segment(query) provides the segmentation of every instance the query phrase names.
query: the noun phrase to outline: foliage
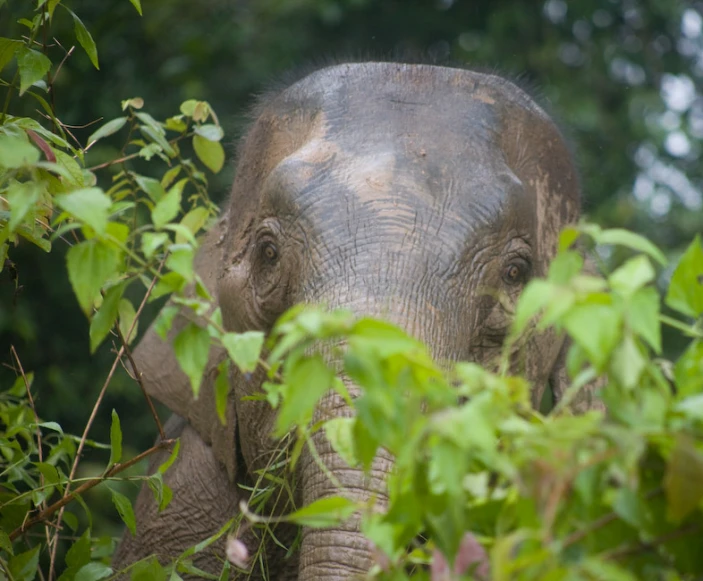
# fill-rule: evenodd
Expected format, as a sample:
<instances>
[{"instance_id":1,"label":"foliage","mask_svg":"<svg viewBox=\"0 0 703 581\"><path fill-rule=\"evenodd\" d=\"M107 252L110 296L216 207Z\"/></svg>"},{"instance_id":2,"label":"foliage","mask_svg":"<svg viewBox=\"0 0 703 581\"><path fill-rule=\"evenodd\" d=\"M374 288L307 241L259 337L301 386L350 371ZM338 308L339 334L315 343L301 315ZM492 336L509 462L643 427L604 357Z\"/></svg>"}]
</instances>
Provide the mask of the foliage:
<instances>
[{"instance_id":1,"label":"foliage","mask_svg":"<svg viewBox=\"0 0 703 581\"><path fill-rule=\"evenodd\" d=\"M150 115L139 96L122 101L122 114L93 128L83 141L60 119L54 102L74 51L52 41L54 26L85 53L85 66L105 67L89 29L65 0L39 0L29 17L18 20L24 34L0 39L0 83L6 90L0 122L0 267L16 273L18 245L28 243L59 257L56 247L67 245L66 277L89 324L90 351L95 352L109 337L115 344L114 362L80 437L65 433L55 417L43 422L33 398L33 378L12 349L15 383L0 396L2 483L0 490L0 576L28 580L62 571L61 579L102 579L118 574L109 565L115 539L97 534L84 494L97 486L108 487L113 507L130 531L135 532L135 513L119 482L146 480L163 509L172 496L162 477L178 452L178 443L166 439L126 461L123 419L113 410L107 445L88 437L120 361L131 361L130 346L146 302L170 295L177 306L191 310L206 323L186 325L173 342L177 358L197 394L210 349L217 344L245 374L263 364L270 376L260 397L278 408L277 435L296 444L276 460L292 469L305 448L315 458L314 435L324 434L347 464L368 470L380 448L392 454L396 464L388 483L388 505L359 504L345 497L345 490L281 517L269 517L270 501L286 481L273 473L259 475L245 516L263 529L280 520L313 527L331 526L359 512L364 534L376 545L378 562L372 574L384 579L447 579L464 577L503 579L691 579L703 574L699 543L703 487L702 397L703 343L701 289L703 254L699 237L690 244L673 273L664 302L677 316L664 312L656 288L657 268L668 260L651 242L630 232L583 224L563 232L562 249L546 280L532 282L521 299L499 373L461 362L446 370L431 359L426 347L385 322L299 307L282 317L269 340L270 355L262 361L263 333L227 333L203 283L192 268L198 237L216 215L203 168L218 173L224 164L221 123L206 100L186 99L175 116ZM568 368L573 385L549 416L530 409L528 382L510 373L507 354L523 335L552 325L573 339ZM165 568L151 557L131 567L132 578L179 578L179 573L196 572L191 557L242 524L235 517L216 534L194 546ZM582 257L571 248L579 236L598 248L600 257L625 250L629 258L603 279L584 274ZM382 10L367 2L309 2L325 24L366 18L366 10ZM609 411L574 417L567 406L598 375L608 379L601 393ZM314 408L332 389L355 409L354 417L312 421ZM151 477L131 475L129 469L162 447L173 450L170 459ZM664 359L663 323L690 338L687 348L674 362ZM488 30L513 26L509 8L480 13ZM362 391L356 399L318 351L337 353L345 377ZM77 468L86 449L94 449L102 465L97 475L80 476ZM229 363L221 367L216 385L218 412L223 421ZM296 13L266 1L256 9L273 20ZM222 574L253 565L235 549ZM601 131L605 122L585 114L580 118L589 132ZM457 32L455 45L465 51L474 44ZM40 108L40 116L24 116L29 101ZM147 398L146 408L163 434L161 422ZM167 308L161 318L165 330L175 311ZM539 70L539 60L531 53L529 67ZM100 148L122 136L122 146ZM427 25L415 8L411 18Z\"/></svg>"},{"instance_id":2,"label":"foliage","mask_svg":"<svg viewBox=\"0 0 703 581\"><path fill-rule=\"evenodd\" d=\"M665 300L683 319L660 315L660 298L654 286L655 264L664 260L659 250L646 240L623 230L604 230L587 223L562 233L562 252L552 264L547 279L531 282L517 306L512 338L551 325L568 334L574 342L567 359L572 386L549 416L530 408L530 384L506 371L495 374L470 363L457 363L446 373L431 360L426 347L387 323L340 312L295 309L280 320L272 336L269 363L272 382L265 384L266 398L279 406L277 433L295 430L298 441L314 447L312 433L322 431L347 464L368 470L379 449L389 451L396 463L388 481L388 503L354 503L341 487L338 497L322 499L288 516L289 521L315 527L333 526L359 511L364 533L380 551L375 574L381 579L469 579L469 569L476 566L475 579L492 579L694 579L703 573L700 540L703 511L703 437L701 409L703 394L703 327L701 239L695 238L675 269ZM582 256L570 247L580 235L597 244L618 244L638 252L604 279L584 273ZM608 379L601 392L608 409L574 416L567 407L588 381L602 374ZM329 418L310 425L313 410L328 389L336 390L356 411L352 418ZM687 350L675 363L661 359L661 323L675 326L693 338ZM362 390L353 400L313 348L323 343L337 352L345 375Z\"/></svg>"},{"instance_id":3,"label":"foliage","mask_svg":"<svg viewBox=\"0 0 703 581\"><path fill-rule=\"evenodd\" d=\"M75 23L69 12L56 7L48 42L55 59L63 61L50 93L40 92L83 144L96 127L83 125L96 119L116 117L115 101L140 95L155 118L166 119L187 98L210 102L227 134L224 144L242 132L253 95L292 68L325 63L336 57L388 58L395 55L474 67L511 76L555 111L573 140L582 171L585 211L602 226L631 228L658 244L669 257L676 256L696 233L703 231L703 212L696 203L702 177L699 146L703 105L700 93L700 5L697 1L645 2L638 0L502 0L257 0L251 3L222 0L152 2L140 20L127 0L71 0L70 6L91 33L100 51L97 71L74 37ZM58 244L51 255L35 252L28 243L13 251L16 270L6 269L0 278L0 350L6 355L14 344L27 367L36 371L35 386L44 395L36 401L40 413L56 415L68 431L79 431L92 403L96 380L113 361L106 344L90 356L89 335L61 261L53 257L67 248ZM139 449L153 439L149 410L143 409L127 374L118 369L105 399L107 409L116 408ZM19 21L28 14L27 2L8 0L0 3L0 37L19 39L29 30ZM97 165L119 156L120 144L104 138L87 152L87 165ZM214 201L222 200L232 180L232 163L208 180ZM35 98L18 99L16 90L11 105L16 115L37 118ZM667 356L674 357L685 344L674 334L665 330ZM666 145L683 139L690 145L687 154L671 155ZM95 433L107 439L110 416L96 418ZM615 266L625 258L617 248L603 259ZM147 164L131 161L134 171L151 176ZM159 304L146 305L144 321L151 320ZM140 298L133 284L126 295L134 305ZM0 368L0 380L11 384L11 374ZM3 78L10 81L13 64L7 64ZM0 87L0 106L4 105L5 87Z\"/></svg>"},{"instance_id":4,"label":"foliage","mask_svg":"<svg viewBox=\"0 0 703 581\"><path fill-rule=\"evenodd\" d=\"M10 71L9 81L0 79L7 92L0 118L0 269L17 270L13 258L16 249L24 240L49 253L58 244L67 244L66 262L67 276L83 313L88 317L91 353L111 335L119 345L114 362L80 438L64 433L57 421L41 422L32 395L32 374L26 374L14 346L12 365L18 376L13 386L2 394L0 402L3 429L0 439L3 481L0 504L1 542L0 571L9 579L28 580L36 577L40 557L48 562L48 577L63 568L62 579L100 579L113 573L108 564L115 540L92 536L92 513L83 500L84 493L134 466L158 449L171 448L176 455L178 443L164 439L162 426L147 395L147 402L163 440L129 460L122 460L122 429L119 416L113 409L109 446L87 438L104 395L123 356L131 361L130 344L136 336L139 317L147 301L195 285L202 296L209 297L191 264L198 245L196 237L219 211L209 198L207 177L199 163L215 173L223 169L224 151L219 141L224 137L217 116L206 101L188 100L181 104L179 113L159 122L145 110L143 98L123 100L122 115L93 128L84 145L58 117L53 104L61 67L73 50L63 51L61 43L46 43L54 18L63 10L71 16L76 41L97 69L99 55L91 34L65 1L39 1L31 17L20 21L29 30L23 40L0 38L0 70ZM78 477L79 464L84 448L109 449L106 468L98 476ZM95 144L113 136L121 136L124 144L111 159L89 167L85 156ZM134 530L134 516L130 501L114 487L110 489L113 503L130 530ZM16 92L23 102L32 98L41 109L39 119L12 114L10 106ZM158 473L146 479L163 508L171 495ZM64 528L80 536L65 553L65 569L57 564L58 546L68 537ZM75 500L86 512L83 522L66 505ZM127 292L141 286L142 299L136 309ZM25 533L38 523L44 526L44 535L34 539ZM135 170L131 162L147 161L151 176ZM138 0L131 0L136 10L142 11Z\"/></svg>"}]
</instances>

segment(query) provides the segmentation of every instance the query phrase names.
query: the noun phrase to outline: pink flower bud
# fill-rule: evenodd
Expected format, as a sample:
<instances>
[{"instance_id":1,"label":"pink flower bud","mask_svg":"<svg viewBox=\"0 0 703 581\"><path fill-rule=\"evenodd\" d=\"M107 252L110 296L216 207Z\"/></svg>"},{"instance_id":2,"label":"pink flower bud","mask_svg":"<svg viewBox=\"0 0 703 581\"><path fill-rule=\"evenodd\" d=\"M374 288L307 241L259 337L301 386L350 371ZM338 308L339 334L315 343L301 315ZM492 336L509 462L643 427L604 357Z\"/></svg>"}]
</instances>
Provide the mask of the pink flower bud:
<instances>
[{"instance_id":1,"label":"pink flower bud","mask_svg":"<svg viewBox=\"0 0 703 581\"><path fill-rule=\"evenodd\" d=\"M230 563L241 569L247 569L249 556L248 549L242 541L233 537L229 537L227 540L226 549L226 556Z\"/></svg>"}]
</instances>

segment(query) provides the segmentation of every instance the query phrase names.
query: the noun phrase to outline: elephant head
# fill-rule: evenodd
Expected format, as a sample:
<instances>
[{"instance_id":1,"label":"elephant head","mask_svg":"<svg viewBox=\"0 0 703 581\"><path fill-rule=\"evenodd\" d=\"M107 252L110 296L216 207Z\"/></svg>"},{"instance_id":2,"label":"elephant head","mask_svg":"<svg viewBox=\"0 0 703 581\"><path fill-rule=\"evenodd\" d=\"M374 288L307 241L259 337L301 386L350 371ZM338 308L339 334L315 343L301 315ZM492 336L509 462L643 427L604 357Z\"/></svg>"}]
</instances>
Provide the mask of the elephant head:
<instances>
[{"instance_id":1,"label":"elephant head","mask_svg":"<svg viewBox=\"0 0 703 581\"><path fill-rule=\"evenodd\" d=\"M387 63L361 63L327 67L263 98L255 111L253 124L241 143L236 176L226 214L207 239L196 267L217 297L226 329L231 331L270 330L279 315L296 303L321 303L391 320L428 344L435 358L448 361L467 360L488 363L497 356L508 331L515 302L530 278L544 275L555 253L560 229L579 217L579 185L571 153L553 120L516 85L498 76L444 67ZM150 331L136 352L147 389L188 422L185 429L196 458L187 452L176 467L173 508L157 516L144 499L138 509L143 524L136 540L123 544L122 561L158 547L163 554L199 540L175 517L181 489L189 500L185 518L202 522L212 533L223 520L222 507L236 507L236 482L258 467L274 445L270 436L275 413L265 402L242 399L260 390L263 372L248 379L233 371L228 426L219 427L210 390L204 385L200 399L194 402L186 379L178 370L169 346ZM371 552L353 520L338 530L304 530L298 563L278 575L298 579L345 579L364 573L371 564ZM562 341L550 332L533 335L521 348L521 371L536 385L533 401L539 403L545 385L559 395L564 384ZM361 498L382 493L391 460L379 455L369 477L345 466L322 436L315 443L323 460L341 483ZM336 492L317 464L304 456L299 464L300 499L306 504ZM345 415L350 410L334 393L321 404L318 414ZM193 500L192 488L202 487L202 498ZM223 355L220 351L211 356L211 370ZM218 471L219 476L202 481L201 474ZM211 492L216 490L221 502L215 505ZM164 540L175 532L177 541Z\"/></svg>"}]
</instances>

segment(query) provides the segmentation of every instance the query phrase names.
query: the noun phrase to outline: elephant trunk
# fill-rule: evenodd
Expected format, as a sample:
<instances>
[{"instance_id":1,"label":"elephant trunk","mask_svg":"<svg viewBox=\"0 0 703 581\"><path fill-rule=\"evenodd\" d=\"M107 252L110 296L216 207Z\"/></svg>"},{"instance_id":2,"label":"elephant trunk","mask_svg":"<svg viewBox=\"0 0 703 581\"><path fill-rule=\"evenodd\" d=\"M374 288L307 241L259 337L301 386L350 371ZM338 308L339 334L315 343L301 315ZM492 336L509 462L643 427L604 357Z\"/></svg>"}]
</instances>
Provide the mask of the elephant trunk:
<instances>
[{"instance_id":1,"label":"elephant trunk","mask_svg":"<svg viewBox=\"0 0 703 581\"><path fill-rule=\"evenodd\" d=\"M304 505L328 497L342 495L354 501L365 502L374 499L378 507L385 507L387 501L385 480L392 467L392 460L386 452L380 450L368 474L359 469L349 467L333 449L322 431L318 431L312 438L319 457L315 459L308 450L301 460L302 498ZM364 577L373 564L372 545L360 532L360 517L356 515L338 527L323 529L304 528L300 556L299 581L319 580L338 581ZM351 411L338 394L332 393L322 401L318 409L318 419L351 415ZM321 461L338 482L332 482L325 470L320 465Z\"/></svg>"}]
</instances>

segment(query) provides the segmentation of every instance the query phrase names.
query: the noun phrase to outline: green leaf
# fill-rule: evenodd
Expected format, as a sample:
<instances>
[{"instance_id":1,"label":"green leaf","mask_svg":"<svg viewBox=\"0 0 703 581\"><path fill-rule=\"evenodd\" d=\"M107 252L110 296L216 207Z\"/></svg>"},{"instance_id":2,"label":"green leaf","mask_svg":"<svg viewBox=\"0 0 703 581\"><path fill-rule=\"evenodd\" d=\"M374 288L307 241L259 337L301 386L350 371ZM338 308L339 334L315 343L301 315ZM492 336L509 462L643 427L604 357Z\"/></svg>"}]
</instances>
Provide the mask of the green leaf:
<instances>
[{"instance_id":1,"label":"green leaf","mask_svg":"<svg viewBox=\"0 0 703 581\"><path fill-rule=\"evenodd\" d=\"M73 191L67 194L56 197L56 203L74 218L88 225L99 235L104 235L106 230L109 214L108 212L112 205L110 198L99 188L95 187L90 187Z\"/></svg>"},{"instance_id":2,"label":"green leaf","mask_svg":"<svg viewBox=\"0 0 703 581\"><path fill-rule=\"evenodd\" d=\"M101 305L98 311L92 318L90 326L90 348L93 354L105 338L116 321L118 314L118 306L125 288L125 284L120 284L110 288L106 292Z\"/></svg>"},{"instance_id":3,"label":"green leaf","mask_svg":"<svg viewBox=\"0 0 703 581\"><path fill-rule=\"evenodd\" d=\"M63 435L63 431L61 427L58 423L54 422L40 422L37 426L47 429L49 429ZM31 384L31 378L30 380L30 386Z\"/></svg>"},{"instance_id":4,"label":"green leaf","mask_svg":"<svg viewBox=\"0 0 703 581\"><path fill-rule=\"evenodd\" d=\"M222 336L221 340L230 357L242 372L253 372L257 367L264 341L264 333L257 331L248 331L243 333L227 333Z\"/></svg>"},{"instance_id":5,"label":"green leaf","mask_svg":"<svg viewBox=\"0 0 703 581\"><path fill-rule=\"evenodd\" d=\"M198 101L194 99L190 99L183 102L180 106L180 110L183 115L187 117L192 117L194 113L196 107L198 103Z\"/></svg>"},{"instance_id":6,"label":"green leaf","mask_svg":"<svg viewBox=\"0 0 703 581\"><path fill-rule=\"evenodd\" d=\"M17 227L21 224L29 212L35 205L39 199L42 193L41 185L33 181L26 182L12 182L4 194L10 205L10 219L8 223L9 232L14 232Z\"/></svg>"},{"instance_id":7,"label":"green leaf","mask_svg":"<svg viewBox=\"0 0 703 581\"><path fill-rule=\"evenodd\" d=\"M218 373L216 378L214 387L215 391L215 401L217 414L221 424L224 426L226 425L226 414L228 395L230 390L229 377L229 360L225 358L218 366Z\"/></svg>"},{"instance_id":8,"label":"green leaf","mask_svg":"<svg viewBox=\"0 0 703 581\"><path fill-rule=\"evenodd\" d=\"M28 551L16 555L9 560L8 567L10 573L14 581L33 581L36 576L38 568L39 552L42 545L38 544Z\"/></svg>"},{"instance_id":9,"label":"green leaf","mask_svg":"<svg viewBox=\"0 0 703 581\"><path fill-rule=\"evenodd\" d=\"M658 293L654 287L646 287L638 290L630 299L626 306L627 320L628 324L633 331L641 336L652 348L656 353L660 353L662 348L661 341L661 327L659 319L660 310L660 298Z\"/></svg>"},{"instance_id":10,"label":"green leaf","mask_svg":"<svg viewBox=\"0 0 703 581\"><path fill-rule=\"evenodd\" d=\"M152 212L152 221L157 228L161 228L176 217L180 210L182 192L189 178L183 178L171 187L167 193L156 204Z\"/></svg>"},{"instance_id":11,"label":"green leaf","mask_svg":"<svg viewBox=\"0 0 703 581\"><path fill-rule=\"evenodd\" d=\"M646 254L664 266L667 264L666 256L652 243L644 237L624 229L608 229L600 232L594 239L599 244L611 244L623 246Z\"/></svg>"},{"instance_id":12,"label":"green leaf","mask_svg":"<svg viewBox=\"0 0 703 581\"><path fill-rule=\"evenodd\" d=\"M647 533L651 526L652 520L648 503L637 492L625 487L621 487L615 493L612 500L612 507L615 513L632 527L640 529L642 533Z\"/></svg>"},{"instance_id":13,"label":"green leaf","mask_svg":"<svg viewBox=\"0 0 703 581\"><path fill-rule=\"evenodd\" d=\"M74 581L97 581L113 574L113 569L104 563L98 561L94 561L83 566L76 574Z\"/></svg>"},{"instance_id":14,"label":"green leaf","mask_svg":"<svg viewBox=\"0 0 703 581\"><path fill-rule=\"evenodd\" d=\"M520 296L513 322L513 332L517 334L521 333L526 327L530 320L542 310L548 304L553 293L553 285L547 281L539 279L530 281Z\"/></svg>"},{"instance_id":15,"label":"green leaf","mask_svg":"<svg viewBox=\"0 0 703 581\"><path fill-rule=\"evenodd\" d=\"M684 398L676 404L675 409L680 412L689 417L698 420L703 420L703 392L699 392ZM700 389L700 385L695 386ZM701 376L698 376L699 382Z\"/></svg>"},{"instance_id":16,"label":"green leaf","mask_svg":"<svg viewBox=\"0 0 703 581\"><path fill-rule=\"evenodd\" d=\"M5 38L0 38L0 73L9 62L10 62L17 52L24 44L22 41Z\"/></svg>"},{"instance_id":17,"label":"green leaf","mask_svg":"<svg viewBox=\"0 0 703 581\"><path fill-rule=\"evenodd\" d=\"M196 154L202 163L214 173L218 173L222 168L224 164L225 156L224 150L219 142L211 141L197 134L193 136L193 146Z\"/></svg>"},{"instance_id":18,"label":"green leaf","mask_svg":"<svg viewBox=\"0 0 703 581\"><path fill-rule=\"evenodd\" d=\"M188 282L192 282L194 277L193 263L194 259L194 248L186 244L180 244L178 245L172 245L167 259L165 263L168 269L179 274Z\"/></svg>"},{"instance_id":19,"label":"green leaf","mask_svg":"<svg viewBox=\"0 0 703 581\"><path fill-rule=\"evenodd\" d=\"M158 467L157 472L163 475L171 467L178 457L179 452L180 448L180 440L177 440L174 445L168 459L165 461Z\"/></svg>"},{"instance_id":20,"label":"green leaf","mask_svg":"<svg viewBox=\"0 0 703 581\"><path fill-rule=\"evenodd\" d=\"M337 417L327 421L324 424L324 430L327 438L335 452L351 467L355 467L359 464L359 460L356 454L354 442L354 427L356 422L356 418Z\"/></svg>"},{"instance_id":21,"label":"green leaf","mask_svg":"<svg viewBox=\"0 0 703 581\"><path fill-rule=\"evenodd\" d=\"M655 272L649 259L645 256L639 255L627 261L610 275L609 280L612 289L627 298L642 287L654 280Z\"/></svg>"},{"instance_id":22,"label":"green leaf","mask_svg":"<svg viewBox=\"0 0 703 581\"><path fill-rule=\"evenodd\" d=\"M66 554L65 562L68 567L79 568L90 562L91 558L91 543L90 530L86 529L79 539L72 545Z\"/></svg>"},{"instance_id":23,"label":"green leaf","mask_svg":"<svg viewBox=\"0 0 703 581\"><path fill-rule=\"evenodd\" d=\"M153 178L139 175L135 175L135 180L141 189L149 196L152 201L157 202L163 198L166 194L166 191L159 181Z\"/></svg>"},{"instance_id":24,"label":"green leaf","mask_svg":"<svg viewBox=\"0 0 703 581\"><path fill-rule=\"evenodd\" d=\"M127 344L132 344L138 333L138 322L136 319L136 312L131 302L127 299L122 298L119 303L118 309L119 321L119 328L121 333Z\"/></svg>"},{"instance_id":25,"label":"green leaf","mask_svg":"<svg viewBox=\"0 0 703 581\"><path fill-rule=\"evenodd\" d=\"M566 251L557 255L550 265L548 276L549 281L556 284L566 284L583 269L584 261L583 257L578 253L574 251Z\"/></svg>"},{"instance_id":26,"label":"green leaf","mask_svg":"<svg viewBox=\"0 0 703 581\"><path fill-rule=\"evenodd\" d=\"M183 166L179 164L166 171L163 176L160 182L162 187L166 188L170 186L183 169Z\"/></svg>"},{"instance_id":27,"label":"green leaf","mask_svg":"<svg viewBox=\"0 0 703 581\"><path fill-rule=\"evenodd\" d=\"M698 340L692 342L677 362L674 369L676 384L677 397L685 398L692 395L703 393L703 341Z\"/></svg>"},{"instance_id":28,"label":"green leaf","mask_svg":"<svg viewBox=\"0 0 703 581\"><path fill-rule=\"evenodd\" d=\"M39 150L26 139L14 136L4 135L0 135L0 166L9 169L13 169L36 164L39 160L41 155Z\"/></svg>"},{"instance_id":29,"label":"green leaf","mask_svg":"<svg viewBox=\"0 0 703 581\"><path fill-rule=\"evenodd\" d=\"M697 449L694 441L690 436L679 434L676 440L676 444L667 463L664 485L667 498L667 517L674 522L679 522L696 509L703 498L703 456Z\"/></svg>"},{"instance_id":30,"label":"green leaf","mask_svg":"<svg viewBox=\"0 0 703 581\"><path fill-rule=\"evenodd\" d=\"M12 543L10 539L8 534L4 531L0 529L0 550L7 552L10 556L14 554Z\"/></svg>"},{"instance_id":31,"label":"green leaf","mask_svg":"<svg viewBox=\"0 0 703 581\"><path fill-rule=\"evenodd\" d=\"M116 508L121 518L133 536L136 536L136 520L134 511L130 500L125 496L113 489L109 488L112 495L112 501Z\"/></svg>"},{"instance_id":32,"label":"green leaf","mask_svg":"<svg viewBox=\"0 0 703 581\"><path fill-rule=\"evenodd\" d=\"M131 570L130 581L166 581L166 572L155 556L153 556L134 565Z\"/></svg>"},{"instance_id":33,"label":"green leaf","mask_svg":"<svg viewBox=\"0 0 703 581\"><path fill-rule=\"evenodd\" d=\"M275 435L281 438L293 425L304 426L311 420L314 408L318 401L332 386L334 374L327 366L319 354L311 357L303 357L292 362L288 360L284 370L284 385L281 389L284 394L284 400L277 417Z\"/></svg>"},{"instance_id":34,"label":"green leaf","mask_svg":"<svg viewBox=\"0 0 703 581\"><path fill-rule=\"evenodd\" d=\"M67 253L67 262L69 278L79 303L84 313L90 317L93 306L102 286L109 279L117 276L117 271L120 261L120 254L119 250L97 239L91 239L72 246Z\"/></svg>"},{"instance_id":35,"label":"green leaf","mask_svg":"<svg viewBox=\"0 0 703 581\"><path fill-rule=\"evenodd\" d=\"M74 23L74 33L77 40L88 56L94 67L99 70L99 66L97 50L94 40L78 16L71 10L62 4L62 5L72 16Z\"/></svg>"},{"instance_id":36,"label":"green leaf","mask_svg":"<svg viewBox=\"0 0 703 581\"><path fill-rule=\"evenodd\" d=\"M147 232L143 234L141 243L142 251L147 259L151 259L155 252L169 240L169 235L164 232L155 233Z\"/></svg>"},{"instance_id":37,"label":"green leaf","mask_svg":"<svg viewBox=\"0 0 703 581\"><path fill-rule=\"evenodd\" d=\"M454 443L461 449L466 450L477 449L489 452L495 450L497 444L496 431L490 420L490 409L492 405L488 398L477 396L458 408L451 408L434 416L432 424L434 432L440 434Z\"/></svg>"},{"instance_id":38,"label":"green leaf","mask_svg":"<svg viewBox=\"0 0 703 581\"><path fill-rule=\"evenodd\" d=\"M563 319L563 323L569 334L586 352L598 370L602 369L618 341L621 329L621 313L612 306L600 304L584 304L573 308Z\"/></svg>"},{"instance_id":39,"label":"green leaf","mask_svg":"<svg viewBox=\"0 0 703 581\"><path fill-rule=\"evenodd\" d=\"M574 576L573 579L586 579L594 581L638 581L638 577L631 573L627 568L619 566L618 564L609 562L602 558L595 556L589 556L577 567L586 573L586 577L578 577Z\"/></svg>"},{"instance_id":40,"label":"green leaf","mask_svg":"<svg viewBox=\"0 0 703 581\"><path fill-rule=\"evenodd\" d=\"M346 520L356 511L357 505L352 501L343 497L338 496L334 496L320 499L303 508L288 515L285 520L291 522L301 525L317 528L322 528L329 527L343 523Z\"/></svg>"},{"instance_id":41,"label":"green leaf","mask_svg":"<svg viewBox=\"0 0 703 581\"><path fill-rule=\"evenodd\" d=\"M135 97L121 101L121 107L123 111L129 108L136 109L140 109L144 106L144 102L143 98L139 97Z\"/></svg>"},{"instance_id":42,"label":"green leaf","mask_svg":"<svg viewBox=\"0 0 703 581\"><path fill-rule=\"evenodd\" d=\"M223 138L224 134L222 128L217 125L213 124L207 124L203 125L194 127L194 133L204 138L209 141L218 142Z\"/></svg>"},{"instance_id":43,"label":"green leaf","mask_svg":"<svg viewBox=\"0 0 703 581\"><path fill-rule=\"evenodd\" d=\"M122 434L120 421L117 412L113 408L112 413L112 421L110 431L110 447L111 451L108 466L112 466L120 462L122 455Z\"/></svg>"},{"instance_id":44,"label":"green leaf","mask_svg":"<svg viewBox=\"0 0 703 581\"><path fill-rule=\"evenodd\" d=\"M208 209L202 206L199 206L188 212L181 221L181 225L186 227L194 235L198 233L205 225L210 215ZM177 244L184 241L181 236L177 234L176 239Z\"/></svg>"},{"instance_id":45,"label":"green leaf","mask_svg":"<svg viewBox=\"0 0 703 581\"><path fill-rule=\"evenodd\" d=\"M37 462L36 465L37 468L44 478L45 485L55 485L59 483L60 477L57 468L51 464L44 462Z\"/></svg>"},{"instance_id":46,"label":"green leaf","mask_svg":"<svg viewBox=\"0 0 703 581\"><path fill-rule=\"evenodd\" d=\"M17 55L17 60L20 77L20 96L24 94L32 85L43 78L49 70L52 64L49 58L40 52L30 49L24 45L19 48Z\"/></svg>"},{"instance_id":47,"label":"green leaf","mask_svg":"<svg viewBox=\"0 0 703 581\"><path fill-rule=\"evenodd\" d=\"M144 15L142 13L141 1L139 0L130 0L130 1L137 11L140 16Z\"/></svg>"},{"instance_id":48,"label":"green leaf","mask_svg":"<svg viewBox=\"0 0 703 581\"><path fill-rule=\"evenodd\" d=\"M613 354L612 365L613 374L625 388L631 389L637 386L640 377L646 366L646 360L642 354L631 336L627 334L621 343Z\"/></svg>"},{"instance_id":49,"label":"green leaf","mask_svg":"<svg viewBox=\"0 0 703 581\"><path fill-rule=\"evenodd\" d=\"M572 226L567 226L561 231L559 238L559 245L558 249L559 253L561 253L569 249L572 245L579 237L581 233L578 229Z\"/></svg>"},{"instance_id":50,"label":"green leaf","mask_svg":"<svg viewBox=\"0 0 703 581\"><path fill-rule=\"evenodd\" d=\"M366 472L370 469L379 447L380 443L373 435L367 426L362 421L356 421L353 426L354 447L355 453Z\"/></svg>"},{"instance_id":51,"label":"green leaf","mask_svg":"<svg viewBox=\"0 0 703 581\"><path fill-rule=\"evenodd\" d=\"M163 133L147 125L141 125L139 128L140 132L151 141L156 147L155 152L162 150L170 157L172 158L176 156L177 152L171 143L170 144L163 134Z\"/></svg>"},{"instance_id":52,"label":"green leaf","mask_svg":"<svg viewBox=\"0 0 703 581\"><path fill-rule=\"evenodd\" d=\"M193 323L189 323L175 338L173 344L176 357L180 367L190 380L192 390L196 400L199 394L202 376L206 366L208 358L210 346L210 338L207 330Z\"/></svg>"},{"instance_id":53,"label":"green leaf","mask_svg":"<svg viewBox=\"0 0 703 581\"><path fill-rule=\"evenodd\" d=\"M696 318L703 314L703 249L700 235L697 235L680 260L673 274L665 301L668 306L681 313L691 317Z\"/></svg>"},{"instance_id":54,"label":"green leaf","mask_svg":"<svg viewBox=\"0 0 703 581\"><path fill-rule=\"evenodd\" d=\"M174 318L179 312L179 308L172 305L168 305L162 309L158 315L153 325L154 330L163 341L166 341L168 333L171 328Z\"/></svg>"},{"instance_id":55,"label":"green leaf","mask_svg":"<svg viewBox=\"0 0 703 581\"><path fill-rule=\"evenodd\" d=\"M64 183L78 187L82 187L87 184L85 182L85 177L82 169L76 161L71 156L60 150L54 150L57 160L57 165L63 169L62 174L71 176L70 179L64 177L65 182Z\"/></svg>"},{"instance_id":56,"label":"green leaf","mask_svg":"<svg viewBox=\"0 0 703 581\"><path fill-rule=\"evenodd\" d=\"M127 123L127 117L118 117L106 123L88 137L88 144L90 144L117 132Z\"/></svg>"},{"instance_id":57,"label":"green leaf","mask_svg":"<svg viewBox=\"0 0 703 581\"><path fill-rule=\"evenodd\" d=\"M63 519L66 525L74 532L78 530L79 523L76 515L68 511L64 511Z\"/></svg>"}]
</instances>

